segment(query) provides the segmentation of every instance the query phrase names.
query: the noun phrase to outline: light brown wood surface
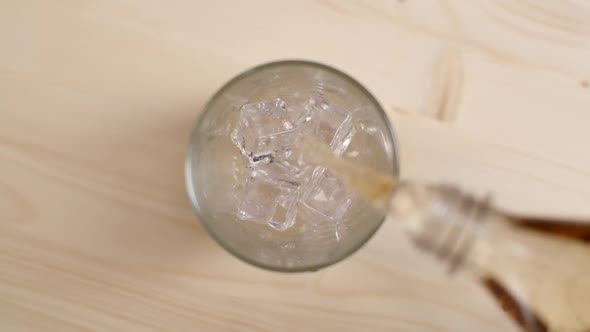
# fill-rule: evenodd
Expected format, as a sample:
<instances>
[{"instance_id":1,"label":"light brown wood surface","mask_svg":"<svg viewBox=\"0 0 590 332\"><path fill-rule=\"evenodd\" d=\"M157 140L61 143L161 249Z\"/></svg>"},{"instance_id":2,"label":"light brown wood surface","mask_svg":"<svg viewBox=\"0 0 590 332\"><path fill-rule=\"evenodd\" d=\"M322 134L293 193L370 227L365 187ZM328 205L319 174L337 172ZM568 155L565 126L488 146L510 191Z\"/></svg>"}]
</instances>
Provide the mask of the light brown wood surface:
<instances>
[{"instance_id":1,"label":"light brown wood surface","mask_svg":"<svg viewBox=\"0 0 590 332\"><path fill-rule=\"evenodd\" d=\"M457 0L277 1L1 0L0 5L0 331L518 331L477 283L461 278L450 279L429 260L414 252L393 224L388 222L366 246L346 261L315 273L286 275L259 270L229 256L208 237L192 211L184 188L183 165L186 142L193 122L207 98L230 77L254 65L276 59L302 58L330 64L354 76L376 95L394 122L400 143L402 178L455 182L478 193L491 192L500 207L522 213L590 215L590 3L584 0Z\"/></svg>"}]
</instances>

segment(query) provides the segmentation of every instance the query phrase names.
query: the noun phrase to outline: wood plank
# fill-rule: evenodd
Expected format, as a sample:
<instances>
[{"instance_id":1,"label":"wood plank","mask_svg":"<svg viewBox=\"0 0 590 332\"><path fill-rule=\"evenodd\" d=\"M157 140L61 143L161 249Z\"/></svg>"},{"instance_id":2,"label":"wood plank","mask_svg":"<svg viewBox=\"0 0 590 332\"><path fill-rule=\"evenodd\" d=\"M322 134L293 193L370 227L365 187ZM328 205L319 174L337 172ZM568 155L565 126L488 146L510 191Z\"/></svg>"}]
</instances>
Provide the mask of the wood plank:
<instances>
[{"instance_id":1,"label":"wood plank","mask_svg":"<svg viewBox=\"0 0 590 332\"><path fill-rule=\"evenodd\" d=\"M475 282L459 277L448 279L442 269L413 250L393 223L386 223L366 247L347 260L317 273L286 275L259 270L236 260L214 243L200 227L185 194L182 166L191 125L208 97L229 78L255 64L283 58L303 58L327 63L347 72L367 86L387 110L399 135L403 178L453 182L479 193L492 192L497 203L514 212L589 215L590 159L586 145L590 137L584 126L590 122L590 8L585 0L443 1L436 4L411 0L393 1L207 1L21 0L0 4L0 253L0 327L8 331L307 331L517 331L514 325Z\"/></svg>"}]
</instances>

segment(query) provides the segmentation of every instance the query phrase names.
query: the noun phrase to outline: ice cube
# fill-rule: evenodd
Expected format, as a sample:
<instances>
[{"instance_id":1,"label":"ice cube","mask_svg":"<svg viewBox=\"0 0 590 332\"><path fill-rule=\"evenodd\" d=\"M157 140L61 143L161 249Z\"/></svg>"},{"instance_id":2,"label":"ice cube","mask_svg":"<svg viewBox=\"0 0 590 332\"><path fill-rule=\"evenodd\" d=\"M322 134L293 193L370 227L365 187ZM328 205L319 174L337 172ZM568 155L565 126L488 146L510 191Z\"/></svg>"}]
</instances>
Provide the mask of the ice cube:
<instances>
[{"instance_id":1,"label":"ice cube","mask_svg":"<svg viewBox=\"0 0 590 332\"><path fill-rule=\"evenodd\" d=\"M330 171L322 167L317 167L313 173L311 182L308 189L302 194L301 201L301 205L304 215L313 222L319 222L327 220L337 223L341 222L353 200L354 194L348 191L344 184L336 177L332 175Z\"/></svg>"},{"instance_id":2,"label":"ice cube","mask_svg":"<svg viewBox=\"0 0 590 332\"><path fill-rule=\"evenodd\" d=\"M347 148L354 134L354 129L352 123L352 117L350 113L327 101L321 97L315 96L310 99L310 112L309 116L310 120L306 125L303 125L303 130L317 137L330 146L333 152L337 155L341 155Z\"/></svg>"},{"instance_id":3,"label":"ice cube","mask_svg":"<svg viewBox=\"0 0 590 332\"><path fill-rule=\"evenodd\" d=\"M261 164L268 163L274 160L284 160L288 158L290 154L290 148L296 136L295 125L287 111L286 104L282 99L276 99L271 101L243 105L240 109L240 116L238 124L232 133L231 138L234 143L240 150L242 154L248 157L251 163L256 164Z\"/></svg>"},{"instance_id":4,"label":"ice cube","mask_svg":"<svg viewBox=\"0 0 590 332\"><path fill-rule=\"evenodd\" d=\"M312 172L316 165L313 165L308 162L304 155L305 151L301 149L298 142L301 137L301 132L299 132L297 137L290 149L289 157L283 160L279 160L269 164L269 166L274 167L282 166L289 174L289 179L299 183L303 186L309 182L310 182ZM270 164L278 164L273 166Z\"/></svg>"},{"instance_id":5,"label":"ice cube","mask_svg":"<svg viewBox=\"0 0 590 332\"><path fill-rule=\"evenodd\" d=\"M285 101L287 115L291 121L296 125L294 126L300 126L305 123L311 120L312 108L312 99L308 98L304 98L301 96L287 96L280 98Z\"/></svg>"},{"instance_id":6,"label":"ice cube","mask_svg":"<svg viewBox=\"0 0 590 332\"><path fill-rule=\"evenodd\" d=\"M260 173L265 176L267 180L276 184L276 185L280 185L284 182L289 182L298 183L294 176L295 175L292 169L282 163L274 162L263 164L255 168L256 172Z\"/></svg>"},{"instance_id":7,"label":"ice cube","mask_svg":"<svg viewBox=\"0 0 590 332\"><path fill-rule=\"evenodd\" d=\"M285 230L293 225L299 212L303 211L303 220L320 222L331 221L322 227L333 227L336 238L341 237L340 224L353 199L353 195L349 193L341 182L323 167L311 164L304 157L305 153L296 142L304 135L312 135L329 145L334 154L341 155L347 148L354 134L351 114L317 96L306 98L283 96L275 100L243 105L240 109L239 121L231 136L232 141L240 149L246 170L236 186L237 212L239 219L266 224L280 231Z\"/></svg>"},{"instance_id":8,"label":"ice cube","mask_svg":"<svg viewBox=\"0 0 590 332\"><path fill-rule=\"evenodd\" d=\"M280 175L275 174L276 170L266 169L266 172L256 169L251 172L250 176L246 181L242 190L239 194L238 217L243 220L251 221L259 223L264 223L280 231L286 230L294 224L296 216L296 204L298 197L299 184L295 182L282 179Z\"/></svg>"}]
</instances>

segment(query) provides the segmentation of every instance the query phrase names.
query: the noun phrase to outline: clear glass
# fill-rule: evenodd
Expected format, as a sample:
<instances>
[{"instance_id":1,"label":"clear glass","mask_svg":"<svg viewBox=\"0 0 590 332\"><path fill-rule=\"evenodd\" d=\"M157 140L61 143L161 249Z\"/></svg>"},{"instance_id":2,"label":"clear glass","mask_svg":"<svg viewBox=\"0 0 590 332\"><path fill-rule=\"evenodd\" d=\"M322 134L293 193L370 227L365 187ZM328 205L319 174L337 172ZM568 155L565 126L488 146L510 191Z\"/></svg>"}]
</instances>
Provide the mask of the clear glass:
<instances>
[{"instance_id":1,"label":"clear glass","mask_svg":"<svg viewBox=\"0 0 590 332\"><path fill-rule=\"evenodd\" d=\"M349 76L328 66L306 61L281 61L258 66L237 76L220 89L209 101L197 122L191 136L185 168L187 187L193 205L202 223L213 238L230 253L247 262L266 269L288 272L316 270L339 261L356 251L374 234L384 220L383 213L371 207L368 202L359 197L354 198L336 233L330 223L319 224L308 221L304 215L298 215L294 226L280 232L266 225L240 220L237 215L239 202L235 195L236 181L244 176L240 152L230 138L239 118L240 109L243 105L272 100L277 98L290 99L314 95L319 95L331 104L350 112L355 133L342 157L381 172L397 175L399 170L394 132L386 115L374 97L361 85Z\"/></svg>"}]
</instances>

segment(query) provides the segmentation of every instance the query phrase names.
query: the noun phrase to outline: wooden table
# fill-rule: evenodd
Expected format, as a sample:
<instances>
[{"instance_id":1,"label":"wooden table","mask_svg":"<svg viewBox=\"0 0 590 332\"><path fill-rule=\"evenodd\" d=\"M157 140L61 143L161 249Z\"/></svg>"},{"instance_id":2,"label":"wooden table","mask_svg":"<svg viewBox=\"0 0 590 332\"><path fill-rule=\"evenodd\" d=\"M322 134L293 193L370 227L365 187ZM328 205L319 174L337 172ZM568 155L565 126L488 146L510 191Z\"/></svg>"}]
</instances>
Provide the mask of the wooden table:
<instances>
[{"instance_id":1,"label":"wooden table","mask_svg":"<svg viewBox=\"0 0 590 332\"><path fill-rule=\"evenodd\" d=\"M499 206L518 212L590 216L590 4L584 0L477 0L257 1L3 0L0 7L0 331L410 331L518 331L479 285L461 277L450 279L433 262L414 251L388 222L369 243L350 259L313 274L276 274L251 267L227 254L208 237L192 211L184 188L183 165L186 142L193 122L207 98L230 77L251 66L276 59L299 58L328 63L351 74L375 94L389 114L400 137L402 178L453 182L478 193L491 192Z\"/></svg>"}]
</instances>

